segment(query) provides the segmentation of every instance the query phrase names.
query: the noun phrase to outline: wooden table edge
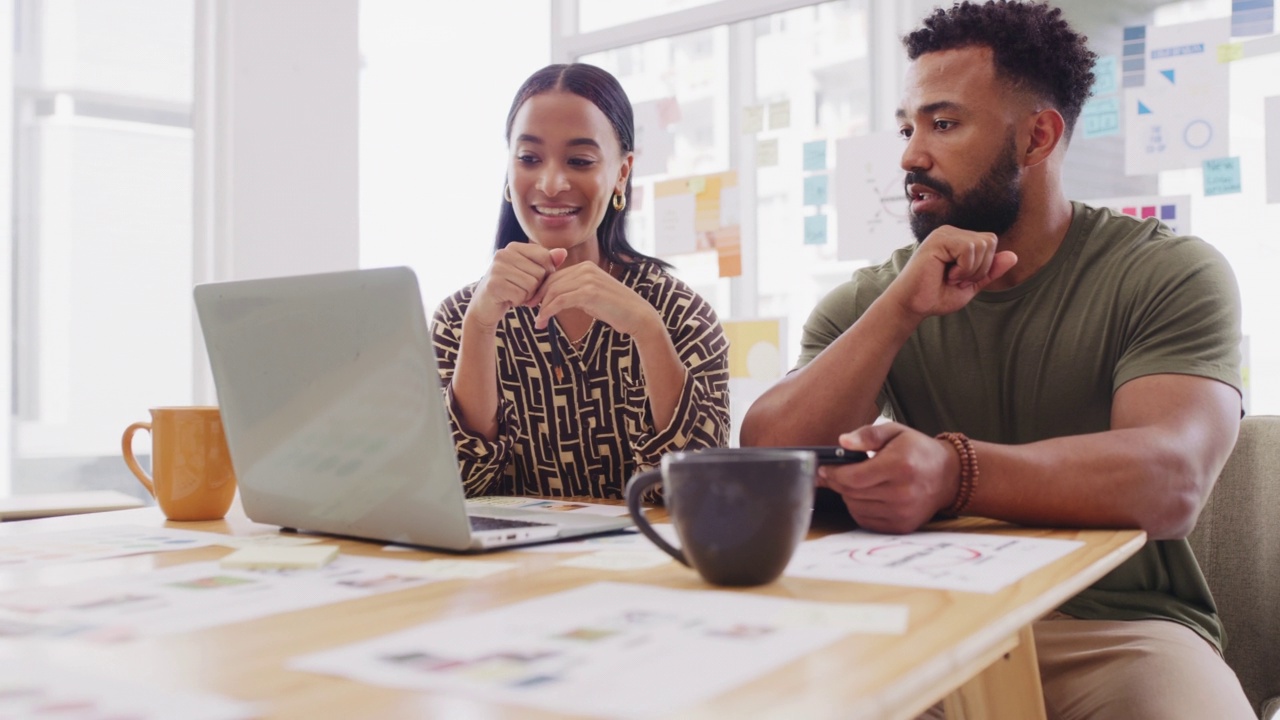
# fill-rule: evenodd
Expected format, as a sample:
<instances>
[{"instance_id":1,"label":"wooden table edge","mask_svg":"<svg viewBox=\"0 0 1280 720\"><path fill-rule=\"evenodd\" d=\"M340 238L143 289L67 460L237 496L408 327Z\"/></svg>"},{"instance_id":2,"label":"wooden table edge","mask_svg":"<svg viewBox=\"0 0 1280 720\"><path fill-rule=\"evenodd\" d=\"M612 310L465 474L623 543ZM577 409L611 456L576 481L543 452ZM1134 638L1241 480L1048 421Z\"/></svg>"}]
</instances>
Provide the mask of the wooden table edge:
<instances>
[{"instance_id":1,"label":"wooden table edge","mask_svg":"<svg viewBox=\"0 0 1280 720\"><path fill-rule=\"evenodd\" d=\"M860 704L850 716L856 718L908 720L916 717L947 695L973 680L987 669L990 663L1018 644L1019 634L1026 631L1026 637L1031 638L1030 628L1033 624L1117 567L1134 554L1146 543L1146 532L1133 529L1133 536L1077 573L1073 583L1059 585L977 631L956 646L953 651L939 655L918 667L913 674L913 683L890 688ZM922 697L936 697L931 700L921 700ZM938 695L937 690L944 687L945 691Z\"/></svg>"}]
</instances>

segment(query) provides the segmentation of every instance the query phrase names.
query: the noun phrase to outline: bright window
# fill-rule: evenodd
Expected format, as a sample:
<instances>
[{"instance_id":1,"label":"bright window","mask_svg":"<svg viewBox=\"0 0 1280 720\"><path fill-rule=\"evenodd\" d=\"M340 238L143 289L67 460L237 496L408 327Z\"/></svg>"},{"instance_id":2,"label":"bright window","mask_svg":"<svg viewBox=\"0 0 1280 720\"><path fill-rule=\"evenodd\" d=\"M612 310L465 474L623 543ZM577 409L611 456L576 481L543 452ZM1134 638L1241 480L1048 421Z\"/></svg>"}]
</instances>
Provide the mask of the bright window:
<instances>
[{"instance_id":1,"label":"bright window","mask_svg":"<svg viewBox=\"0 0 1280 720\"><path fill-rule=\"evenodd\" d=\"M660 169L636 177L643 201L651 204L653 184L683 175L737 171L742 195L744 276L719 279L714 253L670 256L679 274L714 303L723 320L781 317L786 325L785 368L797 357L803 322L819 298L869 260L839 259L836 249L840 219L836 204L819 210L805 202L802 148L808 141L827 140L829 165L836 158L830 143L891 127L905 61L899 37L914 28L937 3L866 0L819 2L797 8L788 0L754 2L747 10L736 4L691 1L624 6L595 0L557 0L561 7L576 7L581 35L556 36L552 47L592 48L573 59L595 63L617 74L637 105L672 97L680 112L669 128L671 148ZM1280 334L1262 316L1276 299L1269 273L1280 257L1266 230L1280 219L1265 200L1263 97L1280 94L1280 54L1234 62L1231 69L1231 154L1242 158L1243 193L1204 198L1200 169L1134 176L1124 174L1124 137L1073 138L1063 177L1069 197L1079 199L1158 194L1186 194L1192 197L1192 230L1223 252L1235 270L1243 296L1250 412L1280 412ZM1147 23L1162 25L1229 16L1232 4L1223 0L1191 0L1157 6L1138 0L1061 3L1067 17L1100 55L1121 55L1123 27ZM743 129L748 108L767 109L783 103L790 114L786 126ZM642 249L655 247L652 207L636 212L632 231ZM826 213L826 243L804 244L806 218ZM665 23L680 30L666 34L654 30Z\"/></svg>"},{"instance_id":2,"label":"bright window","mask_svg":"<svg viewBox=\"0 0 1280 720\"><path fill-rule=\"evenodd\" d=\"M658 16L669 13L711 3L716 0L651 0L624 2L616 0L580 0L578 4L579 21L578 30L584 33Z\"/></svg>"},{"instance_id":3,"label":"bright window","mask_svg":"<svg viewBox=\"0 0 1280 720\"><path fill-rule=\"evenodd\" d=\"M363 63L360 81L360 266L410 265L417 272L428 314L447 295L482 276L490 261L508 159L504 125L512 98L525 78L549 62L549 1L523 0L518 3L475 2L451 4L448 22L441 22L439 5L411 0L377 0L360 4L360 47ZM492 22L499 5L504 20Z\"/></svg>"},{"instance_id":4,"label":"bright window","mask_svg":"<svg viewBox=\"0 0 1280 720\"><path fill-rule=\"evenodd\" d=\"M15 15L15 68L14 399L13 492L71 489L57 486L72 477L90 480L112 460L118 462L120 433L131 422L145 418L148 406L191 403L193 391L193 320L189 302L192 276L192 135L190 116L193 83L194 5L190 0L22 0ZM98 469L80 474L78 467Z\"/></svg>"}]
</instances>

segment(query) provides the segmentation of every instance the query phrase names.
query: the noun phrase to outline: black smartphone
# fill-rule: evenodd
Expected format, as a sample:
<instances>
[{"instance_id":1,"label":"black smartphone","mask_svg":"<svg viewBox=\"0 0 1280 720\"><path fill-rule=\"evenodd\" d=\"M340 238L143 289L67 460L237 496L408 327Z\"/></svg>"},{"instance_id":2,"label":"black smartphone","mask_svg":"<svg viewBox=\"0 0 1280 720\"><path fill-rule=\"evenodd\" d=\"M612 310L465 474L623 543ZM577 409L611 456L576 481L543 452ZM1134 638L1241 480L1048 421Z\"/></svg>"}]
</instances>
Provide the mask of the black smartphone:
<instances>
[{"instance_id":1,"label":"black smartphone","mask_svg":"<svg viewBox=\"0 0 1280 720\"><path fill-rule=\"evenodd\" d=\"M849 450L838 446L798 446L781 448L791 450L804 450L816 452L819 465L845 464L863 461L868 458L865 452Z\"/></svg>"},{"instance_id":2,"label":"black smartphone","mask_svg":"<svg viewBox=\"0 0 1280 720\"><path fill-rule=\"evenodd\" d=\"M867 453L860 451L848 450L838 446L798 446L784 449L805 450L813 451L817 456L819 465L839 465L859 462L867 459ZM838 517L846 520L850 517L844 500L836 491L823 487L815 488L814 506L814 512L827 517Z\"/></svg>"}]
</instances>

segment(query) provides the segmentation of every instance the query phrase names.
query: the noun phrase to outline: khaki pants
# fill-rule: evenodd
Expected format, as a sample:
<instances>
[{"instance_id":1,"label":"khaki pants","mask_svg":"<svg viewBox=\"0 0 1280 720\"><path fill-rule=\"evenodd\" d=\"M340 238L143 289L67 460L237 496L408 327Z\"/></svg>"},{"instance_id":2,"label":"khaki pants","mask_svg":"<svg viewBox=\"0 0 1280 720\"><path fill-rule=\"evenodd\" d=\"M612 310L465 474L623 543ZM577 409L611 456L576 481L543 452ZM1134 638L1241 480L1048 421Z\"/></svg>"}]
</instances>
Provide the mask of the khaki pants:
<instances>
[{"instance_id":1,"label":"khaki pants","mask_svg":"<svg viewBox=\"0 0 1280 720\"><path fill-rule=\"evenodd\" d=\"M1118 621L1079 620L1057 612L1033 626L1048 719L1058 720L1257 720L1235 675L1212 646L1193 631L1177 623L1162 620ZM921 717L940 720L945 717L940 704Z\"/></svg>"}]
</instances>

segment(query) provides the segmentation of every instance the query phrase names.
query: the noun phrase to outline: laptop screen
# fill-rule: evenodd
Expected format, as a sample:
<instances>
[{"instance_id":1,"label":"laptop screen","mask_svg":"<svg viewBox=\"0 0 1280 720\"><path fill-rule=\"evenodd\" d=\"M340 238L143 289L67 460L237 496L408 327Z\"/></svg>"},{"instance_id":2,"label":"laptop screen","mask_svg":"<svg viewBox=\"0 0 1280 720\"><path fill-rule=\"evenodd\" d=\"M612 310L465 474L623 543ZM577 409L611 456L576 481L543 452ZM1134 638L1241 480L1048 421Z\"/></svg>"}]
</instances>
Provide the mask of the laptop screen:
<instances>
[{"instance_id":1,"label":"laptop screen","mask_svg":"<svg viewBox=\"0 0 1280 720\"><path fill-rule=\"evenodd\" d=\"M373 539L461 549L470 543L469 525L444 400L416 277L409 268L397 267L197 285L194 295L245 512L257 522Z\"/></svg>"}]
</instances>

